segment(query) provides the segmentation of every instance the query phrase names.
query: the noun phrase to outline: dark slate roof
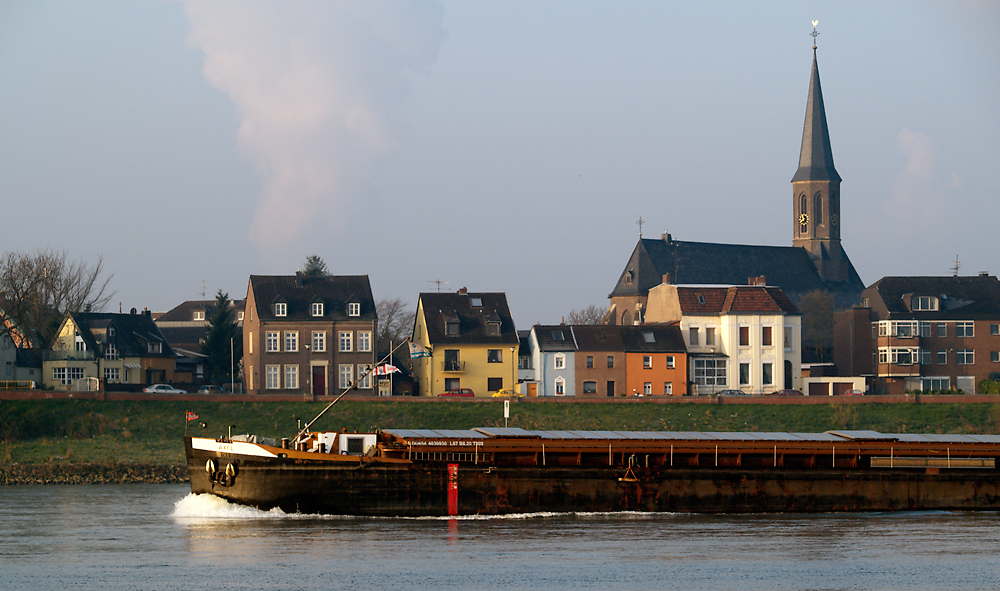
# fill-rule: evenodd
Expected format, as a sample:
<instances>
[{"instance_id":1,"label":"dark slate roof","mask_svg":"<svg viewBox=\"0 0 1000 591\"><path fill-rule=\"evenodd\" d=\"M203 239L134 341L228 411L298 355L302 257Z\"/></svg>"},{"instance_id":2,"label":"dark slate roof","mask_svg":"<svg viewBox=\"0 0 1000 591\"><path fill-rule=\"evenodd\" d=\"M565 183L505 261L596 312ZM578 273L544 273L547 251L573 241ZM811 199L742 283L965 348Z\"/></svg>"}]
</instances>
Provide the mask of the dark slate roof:
<instances>
[{"instance_id":1,"label":"dark slate roof","mask_svg":"<svg viewBox=\"0 0 1000 591\"><path fill-rule=\"evenodd\" d=\"M623 344L625 352L671 352L682 353L686 351L686 346L678 323L645 324L640 326L621 326Z\"/></svg>"},{"instance_id":2,"label":"dark slate roof","mask_svg":"<svg viewBox=\"0 0 1000 591\"><path fill-rule=\"evenodd\" d=\"M578 347L574 334L573 325L559 324L561 325L534 325L533 329L538 346L540 351L575 351Z\"/></svg>"},{"instance_id":3,"label":"dark slate roof","mask_svg":"<svg viewBox=\"0 0 1000 591\"><path fill-rule=\"evenodd\" d=\"M194 320L193 312L197 310L201 310L205 312L205 320L207 320L215 310L215 299L210 300L204 300L186 301L177 306L156 318L156 322L189 322ZM231 300L235 313L243 310L245 306L245 300L242 299L238 300Z\"/></svg>"},{"instance_id":4,"label":"dark slate roof","mask_svg":"<svg viewBox=\"0 0 1000 591\"><path fill-rule=\"evenodd\" d=\"M71 315L89 349L103 355L105 343L113 343L121 357L175 357L174 351L148 313L129 314L107 313L80 313ZM161 353L155 354L147 352L149 342L162 342ZM99 342L95 335L95 331L106 335ZM110 337L109 328L115 328L115 335Z\"/></svg>"},{"instance_id":5,"label":"dark slate roof","mask_svg":"<svg viewBox=\"0 0 1000 591\"><path fill-rule=\"evenodd\" d=\"M184 326L180 327L164 326L160 326L160 332L172 347L184 349L192 351L200 351L201 342L207 335L210 326L206 325L204 326Z\"/></svg>"},{"instance_id":6,"label":"dark slate roof","mask_svg":"<svg viewBox=\"0 0 1000 591\"><path fill-rule=\"evenodd\" d=\"M812 69L802 141L799 166L791 182L816 180L825 181L840 181L841 179L834 166L831 144L828 130L817 62L814 48Z\"/></svg>"},{"instance_id":7,"label":"dark slate roof","mask_svg":"<svg viewBox=\"0 0 1000 591\"><path fill-rule=\"evenodd\" d=\"M934 277L884 277L868 288L865 293L869 298L877 296L883 303L892 318L913 318L968 319L966 320L1000 318L1000 282L996 276L982 275L969 277L952 276ZM907 303L911 296L924 296L936 296L939 300L939 310L911 312Z\"/></svg>"},{"instance_id":8,"label":"dark slate roof","mask_svg":"<svg viewBox=\"0 0 1000 591\"><path fill-rule=\"evenodd\" d=\"M287 315L279 320L288 321L313 321L321 318L311 317L311 304L320 302L324 303L324 315L321 319L329 321L358 320L377 321L376 307L367 275L345 276L328 276L310 277L298 274L289 276L272 276L250 275L250 288L254 295L257 315L262 321L275 320L273 303L284 301L287 305ZM348 317L348 303L360 303L360 316Z\"/></svg>"},{"instance_id":9,"label":"dark slate roof","mask_svg":"<svg viewBox=\"0 0 1000 591\"><path fill-rule=\"evenodd\" d=\"M623 351L623 344L621 327L613 325L577 325L572 327L579 351Z\"/></svg>"},{"instance_id":10,"label":"dark slate roof","mask_svg":"<svg viewBox=\"0 0 1000 591\"><path fill-rule=\"evenodd\" d=\"M750 277L765 276L767 285L781 287L787 296L795 302L812 290L826 290L833 294L838 307L847 307L858 302L864 285L853 266L849 264L849 280L845 282L824 281L820 276L807 251L801 247L787 246L758 246L679 241L667 235L659 239L640 239L626 268L620 277L611 297L644 294L663 281L663 276L669 274L671 283L693 285L747 285ZM628 284L625 278L629 271L633 272L632 283Z\"/></svg>"},{"instance_id":11,"label":"dark slate roof","mask_svg":"<svg viewBox=\"0 0 1000 591\"><path fill-rule=\"evenodd\" d=\"M420 294L419 298L422 304L430 344L497 344L518 345L519 341L504 293L447 293L434 292ZM445 336L445 319L459 322L459 334L454 336ZM487 336L487 321L500 321L500 336ZM482 306L472 306L474 298Z\"/></svg>"}]
</instances>

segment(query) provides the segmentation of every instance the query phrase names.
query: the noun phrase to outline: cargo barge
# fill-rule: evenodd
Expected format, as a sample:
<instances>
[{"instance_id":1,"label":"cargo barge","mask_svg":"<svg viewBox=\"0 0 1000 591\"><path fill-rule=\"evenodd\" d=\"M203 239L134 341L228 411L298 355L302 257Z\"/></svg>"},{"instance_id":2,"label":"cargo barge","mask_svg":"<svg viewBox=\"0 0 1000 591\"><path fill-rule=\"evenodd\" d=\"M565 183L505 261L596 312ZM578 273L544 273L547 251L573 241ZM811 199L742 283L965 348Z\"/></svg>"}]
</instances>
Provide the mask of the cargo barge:
<instances>
[{"instance_id":1,"label":"cargo barge","mask_svg":"<svg viewBox=\"0 0 1000 591\"><path fill-rule=\"evenodd\" d=\"M387 430L370 433L306 432L282 442L245 437L214 439L190 437L184 438L192 492L218 495L230 501L263 509L279 508L287 512L377 516L439 516L557 512L618 512L622 511L726 513L933 510L1000 510L1000 481L995 462L1000 453L1000 435L885 434L872 431L830 431L822 433L595 431L536 431L513 428L476 428L467 430Z\"/></svg>"}]
</instances>

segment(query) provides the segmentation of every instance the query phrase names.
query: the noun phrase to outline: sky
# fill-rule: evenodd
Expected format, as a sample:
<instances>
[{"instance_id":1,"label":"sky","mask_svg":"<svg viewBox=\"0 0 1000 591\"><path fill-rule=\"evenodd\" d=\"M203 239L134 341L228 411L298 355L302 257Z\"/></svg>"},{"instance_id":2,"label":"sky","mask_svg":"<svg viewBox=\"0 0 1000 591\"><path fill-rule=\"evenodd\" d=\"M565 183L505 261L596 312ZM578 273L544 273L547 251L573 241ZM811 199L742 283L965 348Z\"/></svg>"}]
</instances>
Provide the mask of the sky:
<instances>
[{"instance_id":1,"label":"sky","mask_svg":"<svg viewBox=\"0 0 1000 591\"><path fill-rule=\"evenodd\" d=\"M591 304L603 307L639 238L669 233L677 240L790 246L793 231L791 178L797 168L812 57L812 21L818 20L817 54L836 168L841 176L842 243L866 286L888 275L951 275L957 259L961 275L998 274L1000 128L1000 1L774 2L547 1L241 2L3 0L0 9L0 198L4 206L3 251L54 249L91 264L102 259L115 294L109 309L166 311L186 300L209 299L219 290L244 298L250 274L293 274L312 253L322 257L333 274L369 274L375 300L400 298L414 307L421 291L505 291L518 329L551 322Z\"/></svg>"}]
</instances>

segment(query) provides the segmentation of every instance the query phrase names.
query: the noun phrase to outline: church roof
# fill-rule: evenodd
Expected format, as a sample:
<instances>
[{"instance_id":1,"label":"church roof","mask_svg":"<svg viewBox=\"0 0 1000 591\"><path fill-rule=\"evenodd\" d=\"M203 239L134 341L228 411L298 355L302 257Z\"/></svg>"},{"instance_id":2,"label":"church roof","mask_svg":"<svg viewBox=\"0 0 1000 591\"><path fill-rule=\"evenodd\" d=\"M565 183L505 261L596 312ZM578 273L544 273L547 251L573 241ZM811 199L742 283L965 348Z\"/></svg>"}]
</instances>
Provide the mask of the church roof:
<instances>
[{"instance_id":1,"label":"church roof","mask_svg":"<svg viewBox=\"0 0 1000 591\"><path fill-rule=\"evenodd\" d=\"M825 111L816 56L814 48L812 69L798 170L793 177L792 182L817 180L824 181L842 181L834 166L832 151Z\"/></svg>"},{"instance_id":2,"label":"church roof","mask_svg":"<svg viewBox=\"0 0 1000 591\"><path fill-rule=\"evenodd\" d=\"M807 251L803 248L791 246L760 246L678 241L667 235L660 239L640 239L627 266L610 297L644 294L664 281L664 276L669 274L669 282L674 284L701 285L746 285L751 277L764 276L767 285L780 287L795 302L803 295L814 290L827 290L834 295L838 307L845 307L857 302L864 285L852 265L849 271L849 280L845 282L824 281L820 276Z\"/></svg>"}]
</instances>

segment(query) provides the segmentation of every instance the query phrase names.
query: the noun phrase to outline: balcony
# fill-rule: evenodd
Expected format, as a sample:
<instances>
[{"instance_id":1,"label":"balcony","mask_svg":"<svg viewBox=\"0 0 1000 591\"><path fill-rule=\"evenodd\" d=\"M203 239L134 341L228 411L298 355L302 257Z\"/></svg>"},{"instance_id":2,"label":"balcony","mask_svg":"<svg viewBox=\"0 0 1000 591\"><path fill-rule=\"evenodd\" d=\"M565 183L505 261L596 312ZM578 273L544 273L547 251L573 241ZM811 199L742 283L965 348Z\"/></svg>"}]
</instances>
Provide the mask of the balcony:
<instances>
[{"instance_id":1,"label":"balcony","mask_svg":"<svg viewBox=\"0 0 1000 591\"><path fill-rule=\"evenodd\" d=\"M442 371L448 373L465 373L465 361L449 360L444 360Z\"/></svg>"},{"instance_id":2,"label":"balcony","mask_svg":"<svg viewBox=\"0 0 1000 591\"><path fill-rule=\"evenodd\" d=\"M76 351L48 350L42 350L42 357L43 361L90 361L94 360L94 351Z\"/></svg>"}]
</instances>

